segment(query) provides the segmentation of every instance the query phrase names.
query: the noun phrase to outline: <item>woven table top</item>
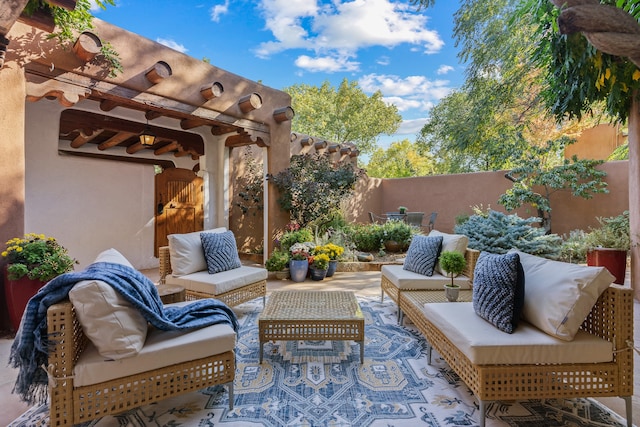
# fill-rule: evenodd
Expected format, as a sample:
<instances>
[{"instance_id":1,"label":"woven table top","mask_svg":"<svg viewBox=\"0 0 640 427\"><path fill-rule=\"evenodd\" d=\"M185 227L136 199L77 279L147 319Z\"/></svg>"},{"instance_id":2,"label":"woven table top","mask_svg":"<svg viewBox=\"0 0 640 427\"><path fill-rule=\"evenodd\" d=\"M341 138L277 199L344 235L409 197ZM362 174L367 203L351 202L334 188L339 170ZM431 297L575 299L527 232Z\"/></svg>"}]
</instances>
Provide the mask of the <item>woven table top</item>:
<instances>
[{"instance_id":1,"label":"woven table top","mask_svg":"<svg viewBox=\"0 0 640 427\"><path fill-rule=\"evenodd\" d=\"M344 291L274 291L269 297L263 311L259 316L259 320L358 320L365 319L355 296L354 292Z\"/></svg>"}]
</instances>

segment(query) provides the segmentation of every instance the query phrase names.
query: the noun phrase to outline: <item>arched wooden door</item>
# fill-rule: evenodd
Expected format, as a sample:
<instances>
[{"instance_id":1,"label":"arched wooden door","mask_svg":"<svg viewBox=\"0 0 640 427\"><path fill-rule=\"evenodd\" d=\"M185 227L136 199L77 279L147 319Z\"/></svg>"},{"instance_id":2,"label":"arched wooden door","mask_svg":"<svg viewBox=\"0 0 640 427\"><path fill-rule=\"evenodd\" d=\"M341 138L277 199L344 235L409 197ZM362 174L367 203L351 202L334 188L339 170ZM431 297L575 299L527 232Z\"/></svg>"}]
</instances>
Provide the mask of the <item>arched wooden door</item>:
<instances>
[{"instance_id":1,"label":"arched wooden door","mask_svg":"<svg viewBox=\"0 0 640 427\"><path fill-rule=\"evenodd\" d=\"M185 233L203 230L203 180L192 171L187 169L170 168L155 176L155 201L156 205L155 214L155 256L158 257L158 248L168 244L167 235L178 233Z\"/></svg>"}]
</instances>

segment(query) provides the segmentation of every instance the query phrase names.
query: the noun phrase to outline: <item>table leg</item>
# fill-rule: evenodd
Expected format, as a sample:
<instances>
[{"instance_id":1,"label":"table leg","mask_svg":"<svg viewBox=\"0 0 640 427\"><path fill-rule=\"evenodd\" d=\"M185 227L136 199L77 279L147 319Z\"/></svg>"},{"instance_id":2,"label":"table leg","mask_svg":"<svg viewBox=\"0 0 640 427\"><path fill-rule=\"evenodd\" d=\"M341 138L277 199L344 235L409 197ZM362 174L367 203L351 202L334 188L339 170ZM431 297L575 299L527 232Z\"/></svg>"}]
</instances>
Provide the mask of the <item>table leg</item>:
<instances>
[{"instance_id":1,"label":"table leg","mask_svg":"<svg viewBox=\"0 0 640 427\"><path fill-rule=\"evenodd\" d=\"M360 350L360 354L361 364L363 364L364 356L364 340L360 341L359 340Z\"/></svg>"},{"instance_id":2,"label":"table leg","mask_svg":"<svg viewBox=\"0 0 640 427\"><path fill-rule=\"evenodd\" d=\"M262 341L260 341L259 350L259 363L261 364L263 360L263 348L264 342Z\"/></svg>"}]
</instances>

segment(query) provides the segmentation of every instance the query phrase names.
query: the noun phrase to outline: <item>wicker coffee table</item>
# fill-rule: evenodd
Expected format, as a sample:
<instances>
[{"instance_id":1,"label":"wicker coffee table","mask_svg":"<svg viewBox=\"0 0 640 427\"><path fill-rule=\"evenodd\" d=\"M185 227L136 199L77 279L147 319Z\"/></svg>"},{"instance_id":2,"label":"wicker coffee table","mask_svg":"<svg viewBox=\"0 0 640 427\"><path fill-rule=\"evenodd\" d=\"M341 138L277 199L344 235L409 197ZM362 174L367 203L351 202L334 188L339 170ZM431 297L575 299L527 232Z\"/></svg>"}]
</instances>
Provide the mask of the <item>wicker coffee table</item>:
<instances>
[{"instance_id":1,"label":"wicker coffee table","mask_svg":"<svg viewBox=\"0 0 640 427\"><path fill-rule=\"evenodd\" d=\"M364 337L365 327L364 316L353 292L341 291L274 291L268 299L263 311L260 315L258 322L260 349L259 354L260 364L263 358L263 346L266 341L287 340L352 340L358 342L360 346L360 360L363 364L364 354Z\"/></svg>"}]
</instances>

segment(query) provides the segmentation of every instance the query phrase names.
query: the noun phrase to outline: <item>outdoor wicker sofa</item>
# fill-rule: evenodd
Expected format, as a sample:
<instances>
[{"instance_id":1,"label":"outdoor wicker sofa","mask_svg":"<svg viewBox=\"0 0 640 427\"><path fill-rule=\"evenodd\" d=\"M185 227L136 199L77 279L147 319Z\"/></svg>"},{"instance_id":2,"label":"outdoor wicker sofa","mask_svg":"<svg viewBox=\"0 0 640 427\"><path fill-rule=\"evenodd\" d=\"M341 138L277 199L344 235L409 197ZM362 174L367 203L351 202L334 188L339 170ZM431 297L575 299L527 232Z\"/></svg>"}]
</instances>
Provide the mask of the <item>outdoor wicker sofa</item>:
<instances>
[{"instance_id":1,"label":"outdoor wicker sofa","mask_svg":"<svg viewBox=\"0 0 640 427\"><path fill-rule=\"evenodd\" d=\"M219 384L226 384L229 390L229 407L233 408L233 383L235 375L235 332L227 325L214 325L197 330L194 334L192 344L203 348L202 340L217 334L223 341L217 346L211 342L203 344L210 349L205 357L194 357L193 346L174 349L184 361L177 362L164 351L162 358L150 354L142 363L137 356L115 361L106 361L101 358L85 334L71 302L67 300L50 306L47 312L48 331L55 343L49 354L50 426L55 427L70 426L107 415L120 412L167 398ZM80 379L78 373L84 363L85 377L89 378L95 375L107 375L113 378L78 386ZM146 345L165 347L160 336L161 330L150 333ZM136 372L119 376L123 369ZM169 333L169 340L175 339L176 333ZM187 335L181 334L183 344ZM150 368L154 363L159 366Z\"/></svg>"},{"instance_id":2,"label":"outdoor wicker sofa","mask_svg":"<svg viewBox=\"0 0 640 427\"><path fill-rule=\"evenodd\" d=\"M633 363L633 293L630 288L612 283L615 278L604 268L589 267L549 260L512 250L518 254L523 270L525 295L523 313L512 333L507 333L481 317L475 302L444 302L443 290L402 291L398 294L399 304L407 317L421 332L428 342L428 363L431 364L431 354L434 349L466 384L479 400L480 425L484 427L487 402L513 400L619 396L626 401L627 426L632 426ZM461 291L463 301L471 301L476 286L483 286L481 277L476 277L473 290Z\"/></svg>"}]
</instances>

